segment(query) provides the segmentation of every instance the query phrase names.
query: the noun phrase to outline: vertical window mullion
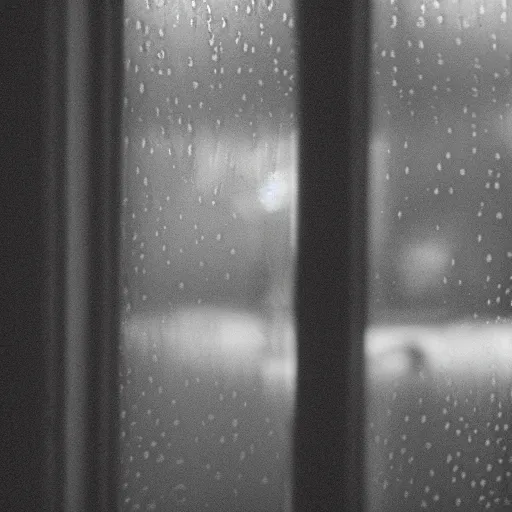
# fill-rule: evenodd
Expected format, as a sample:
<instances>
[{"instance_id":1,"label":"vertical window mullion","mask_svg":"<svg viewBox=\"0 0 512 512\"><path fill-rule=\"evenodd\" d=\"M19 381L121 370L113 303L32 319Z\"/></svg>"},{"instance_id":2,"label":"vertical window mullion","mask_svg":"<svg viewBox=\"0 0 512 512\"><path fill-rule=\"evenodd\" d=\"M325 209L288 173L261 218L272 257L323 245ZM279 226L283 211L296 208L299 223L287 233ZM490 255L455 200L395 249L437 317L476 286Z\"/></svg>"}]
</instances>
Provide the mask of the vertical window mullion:
<instances>
[{"instance_id":1,"label":"vertical window mullion","mask_svg":"<svg viewBox=\"0 0 512 512\"><path fill-rule=\"evenodd\" d=\"M366 312L366 163L368 127L368 69L369 7L367 2L330 0L320 6L314 2L298 2L300 49L300 134L299 232L296 305L298 328L298 379L294 455L294 507L295 511L362 511L364 507L364 429L363 340Z\"/></svg>"}]
</instances>

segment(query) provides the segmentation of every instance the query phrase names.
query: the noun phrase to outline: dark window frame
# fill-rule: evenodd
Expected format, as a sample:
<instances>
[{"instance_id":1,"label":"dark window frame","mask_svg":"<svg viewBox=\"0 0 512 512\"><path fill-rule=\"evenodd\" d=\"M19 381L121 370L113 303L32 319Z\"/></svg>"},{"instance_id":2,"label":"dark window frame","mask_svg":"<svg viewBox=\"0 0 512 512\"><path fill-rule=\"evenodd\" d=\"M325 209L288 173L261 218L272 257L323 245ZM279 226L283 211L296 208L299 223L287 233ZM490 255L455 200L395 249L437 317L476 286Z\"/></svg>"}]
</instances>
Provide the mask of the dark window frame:
<instances>
[{"instance_id":1,"label":"dark window frame","mask_svg":"<svg viewBox=\"0 0 512 512\"><path fill-rule=\"evenodd\" d=\"M2 106L4 137L2 204L5 257L1 356L4 364L0 385L2 423L6 431L2 437L0 509L36 510L111 511L117 508L118 456L118 379L119 337L120 158L123 4L120 0L69 2L42 0L23 7L23 1L9 4L2 34L6 92ZM300 40L300 230L296 304L298 320L299 364L295 434L295 511L364 510L364 430L363 337L366 314L366 209L366 165L368 126L369 14L367 2L330 0L318 7L314 2L297 2Z\"/></svg>"}]
</instances>

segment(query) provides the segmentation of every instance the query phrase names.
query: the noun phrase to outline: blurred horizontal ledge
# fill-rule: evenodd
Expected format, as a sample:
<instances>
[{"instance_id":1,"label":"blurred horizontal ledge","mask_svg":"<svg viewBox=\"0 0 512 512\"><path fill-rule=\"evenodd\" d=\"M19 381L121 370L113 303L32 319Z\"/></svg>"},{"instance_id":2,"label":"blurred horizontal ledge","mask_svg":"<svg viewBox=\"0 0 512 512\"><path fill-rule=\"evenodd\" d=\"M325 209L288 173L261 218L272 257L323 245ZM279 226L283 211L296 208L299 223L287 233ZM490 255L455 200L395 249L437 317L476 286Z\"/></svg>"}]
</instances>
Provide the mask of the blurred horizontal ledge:
<instances>
[{"instance_id":1,"label":"blurred horizontal ledge","mask_svg":"<svg viewBox=\"0 0 512 512\"><path fill-rule=\"evenodd\" d=\"M189 307L166 312L133 314L123 325L124 351L131 357L149 360L152 354L158 354L162 365L168 364L170 369L179 367L223 374L236 379L262 378L267 385L286 394L294 391L296 364L295 324L291 315L283 315L278 326L270 329L267 321L261 316L247 311L218 307ZM493 325L468 319L463 319L446 323L412 322L367 325L365 346L367 378L376 382L404 377L421 371L432 376L467 376L474 378L494 374L512 378L512 324ZM278 336L278 352L272 352L270 336Z\"/></svg>"}]
</instances>

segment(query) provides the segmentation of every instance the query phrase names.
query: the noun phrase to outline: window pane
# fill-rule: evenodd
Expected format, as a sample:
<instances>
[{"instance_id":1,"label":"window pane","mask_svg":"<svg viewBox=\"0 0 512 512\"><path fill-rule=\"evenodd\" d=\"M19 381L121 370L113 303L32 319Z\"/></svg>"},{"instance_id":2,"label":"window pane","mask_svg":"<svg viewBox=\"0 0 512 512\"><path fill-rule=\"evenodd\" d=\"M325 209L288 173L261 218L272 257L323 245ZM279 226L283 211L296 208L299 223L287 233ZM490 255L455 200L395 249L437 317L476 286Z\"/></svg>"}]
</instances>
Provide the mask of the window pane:
<instances>
[{"instance_id":1,"label":"window pane","mask_svg":"<svg viewBox=\"0 0 512 512\"><path fill-rule=\"evenodd\" d=\"M511 296L512 272L511 203L512 128L510 58L512 47L511 11L506 1L469 1L375 0L373 13L372 70L373 90L370 218L371 224L370 325L367 332L367 462L368 509L372 511L451 510L509 510L511 477L510 426L512 361Z\"/></svg>"},{"instance_id":2,"label":"window pane","mask_svg":"<svg viewBox=\"0 0 512 512\"><path fill-rule=\"evenodd\" d=\"M121 510L282 511L289 491L289 431L291 418L295 344L292 299L297 162L296 131L296 63L293 7L288 0L227 1L126 0L125 12L124 161L122 282L124 307L121 382L122 479L120 485Z\"/></svg>"}]
</instances>

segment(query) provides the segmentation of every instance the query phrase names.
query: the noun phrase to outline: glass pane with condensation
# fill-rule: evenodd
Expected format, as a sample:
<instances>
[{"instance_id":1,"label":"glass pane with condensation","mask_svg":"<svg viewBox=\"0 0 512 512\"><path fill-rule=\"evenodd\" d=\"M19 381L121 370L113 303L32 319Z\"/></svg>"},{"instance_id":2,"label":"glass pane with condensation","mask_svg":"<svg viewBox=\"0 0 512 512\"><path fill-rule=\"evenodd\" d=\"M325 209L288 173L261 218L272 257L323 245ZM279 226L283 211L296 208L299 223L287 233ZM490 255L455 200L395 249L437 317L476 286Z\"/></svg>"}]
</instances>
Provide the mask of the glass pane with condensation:
<instances>
[{"instance_id":1,"label":"glass pane with condensation","mask_svg":"<svg viewBox=\"0 0 512 512\"><path fill-rule=\"evenodd\" d=\"M512 404L512 293L512 80L511 76L512 30L511 5L505 0L385 0L374 0L371 49L372 105L369 218L370 232L370 319L366 340L367 368L367 491L369 511L390 512L428 510L503 511L512 509L512 455L510 427Z\"/></svg>"},{"instance_id":2,"label":"glass pane with condensation","mask_svg":"<svg viewBox=\"0 0 512 512\"><path fill-rule=\"evenodd\" d=\"M297 189L296 59L295 14L290 0L205 1L201 0L126 0L124 23L124 83L122 259L123 325L122 361L120 370L121 416L121 478L119 494L120 510L201 511L279 511L289 506L290 436L295 365L294 317L292 307Z\"/></svg>"}]
</instances>

